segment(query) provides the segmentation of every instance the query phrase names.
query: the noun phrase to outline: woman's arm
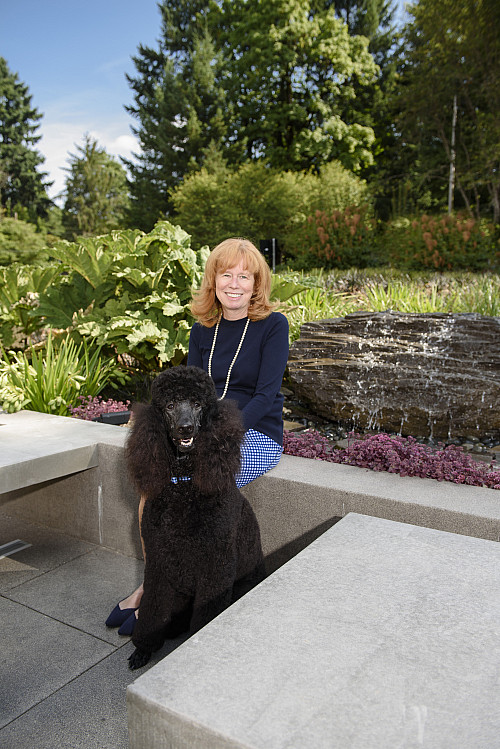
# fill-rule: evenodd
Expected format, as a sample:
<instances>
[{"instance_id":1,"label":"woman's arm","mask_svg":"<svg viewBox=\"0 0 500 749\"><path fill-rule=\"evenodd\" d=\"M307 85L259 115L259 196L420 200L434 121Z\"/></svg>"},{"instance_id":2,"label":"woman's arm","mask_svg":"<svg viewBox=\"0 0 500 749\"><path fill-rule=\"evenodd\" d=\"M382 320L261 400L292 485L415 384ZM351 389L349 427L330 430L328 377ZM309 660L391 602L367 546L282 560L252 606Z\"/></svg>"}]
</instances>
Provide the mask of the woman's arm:
<instances>
[{"instance_id":1,"label":"woman's arm","mask_svg":"<svg viewBox=\"0 0 500 749\"><path fill-rule=\"evenodd\" d=\"M262 346L262 355L261 364L253 396L242 410L245 429L253 428L270 410L281 387L283 378L289 355L289 335L288 322L285 316L277 313L273 318L273 324L267 334Z\"/></svg>"},{"instance_id":2,"label":"woman's arm","mask_svg":"<svg viewBox=\"0 0 500 749\"><path fill-rule=\"evenodd\" d=\"M199 346L199 331L200 333L199 325L194 324L192 328L190 333L188 355L188 360L187 362L189 366L195 366L203 368L202 355Z\"/></svg>"}]
</instances>

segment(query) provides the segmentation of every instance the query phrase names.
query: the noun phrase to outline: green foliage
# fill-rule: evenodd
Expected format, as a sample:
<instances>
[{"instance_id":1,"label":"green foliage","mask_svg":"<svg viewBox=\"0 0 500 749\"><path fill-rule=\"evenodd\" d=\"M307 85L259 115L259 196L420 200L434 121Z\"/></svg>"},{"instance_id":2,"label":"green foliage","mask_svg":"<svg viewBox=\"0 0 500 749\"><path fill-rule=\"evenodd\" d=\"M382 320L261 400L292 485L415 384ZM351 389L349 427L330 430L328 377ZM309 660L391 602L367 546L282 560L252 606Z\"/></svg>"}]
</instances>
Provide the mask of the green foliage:
<instances>
[{"instance_id":1,"label":"green foliage","mask_svg":"<svg viewBox=\"0 0 500 749\"><path fill-rule=\"evenodd\" d=\"M275 236L287 254L299 249L302 243L301 229L308 215L315 210L334 210L366 202L369 196L366 183L345 169L337 162L332 162L320 169L318 174L306 174L299 172L282 172L265 167L262 163L248 163L235 170L220 166L212 172L204 168L186 178L171 194L176 219L192 236L194 246L200 246L206 243L213 246L228 236L247 236L257 241Z\"/></svg>"},{"instance_id":2,"label":"green foliage","mask_svg":"<svg viewBox=\"0 0 500 749\"><path fill-rule=\"evenodd\" d=\"M38 231L35 225L22 220L3 216L0 216L0 266L4 265L8 265L15 262L28 263L48 259L45 250L48 243L46 234Z\"/></svg>"},{"instance_id":3,"label":"green foliage","mask_svg":"<svg viewBox=\"0 0 500 749\"><path fill-rule=\"evenodd\" d=\"M290 332L290 342L299 338L301 326L306 322L337 317L342 317L356 310L358 306L356 298L349 294L338 292L325 293L325 289L321 287L316 287L305 290L294 303L282 309L288 320Z\"/></svg>"},{"instance_id":4,"label":"green foliage","mask_svg":"<svg viewBox=\"0 0 500 749\"><path fill-rule=\"evenodd\" d=\"M365 308L371 311L383 311L388 309L413 313L473 313L489 316L500 316L500 279L497 275L464 273L448 276L441 274L437 277L405 277L382 280L380 279L368 280L361 291L357 294L358 302Z\"/></svg>"},{"instance_id":5,"label":"green foliage","mask_svg":"<svg viewBox=\"0 0 500 749\"><path fill-rule=\"evenodd\" d=\"M128 189L125 169L87 134L82 146L77 146L78 154L71 156L65 186L65 201L62 220L68 237L74 238L79 235L88 236L94 234L102 234L121 227L125 224L125 217L128 207Z\"/></svg>"},{"instance_id":6,"label":"green foliage","mask_svg":"<svg viewBox=\"0 0 500 749\"><path fill-rule=\"evenodd\" d=\"M343 210L335 210L330 213L318 210L308 217L303 229L301 237L302 241L300 250L296 252L293 263L295 267L308 268L319 266L326 269L334 267L347 268L354 266L365 267L374 262L375 226L367 206L361 206L353 207L349 206Z\"/></svg>"},{"instance_id":7,"label":"green foliage","mask_svg":"<svg viewBox=\"0 0 500 749\"><path fill-rule=\"evenodd\" d=\"M377 68L368 50L368 39L362 36L350 36L347 25L337 17L333 5L302 0L263 0L254 4L241 0L228 0L222 3L222 37L227 50L232 50L226 61L228 99L235 104L230 125L230 138L240 162L243 158L260 159L273 166L282 169L306 170L338 158L347 169L355 171L372 162L373 129L361 119L352 104L358 89L375 81Z\"/></svg>"},{"instance_id":8,"label":"green foliage","mask_svg":"<svg viewBox=\"0 0 500 749\"><path fill-rule=\"evenodd\" d=\"M61 242L50 251L59 261L61 274L58 282L39 295L39 307L32 313L38 317L40 326L68 329L74 337L85 337L93 344L104 347L107 352L118 354L123 362L130 362L130 357L145 370L155 371L167 364L179 364L187 353L189 333L193 320L189 310L192 288L199 285L208 252L207 247L195 252L190 248L190 236L179 227L160 221L149 234L134 230L116 231L104 236L81 238L76 243Z\"/></svg>"},{"instance_id":9,"label":"green foliage","mask_svg":"<svg viewBox=\"0 0 500 749\"><path fill-rule=\"evenodd\" d=\"M134 58L137 75L127 78L134 94L134 105L126 108L138 123L135 130L141 145L141 153L135 162L126 162L131 175L132 204L129 224L149 230L158 219L172 215L171 192L188 176L205 165L210 174L210 157L215 151L234 169L250 161L260 161L277 169L309 172L337 160L354 173L374 162L374 154L380 151L382 142L392 123L382 113L382 84L393 40L390 33L391 13L386 0L365 1L356 8L356 30L349 34L348 24L336 16L336 4L302 0L262 0L251 4L245 0L211 3L206 0L171 0L159 3L163 23L157 50L141 46ZM373 56L382 64L384 71L378 68ZM375 127L381 132L375 143Z\"/></svg>"},{"instance_id":10,"label":"green foliage","mask_svg":"<svg viewBox=\"0 0 500 749\"><path fill-rule=\"evenodd\" d=\"M140 142L141 152L134 161L125 162L132 177L131 187L132 199L129 224L149 231L156 221L170 213L169 190L179 183L186 173L204 165L209 150L219 148L226 130L227 106L221 82L221 52L215 45L206 18L208 3L204 0L171 0L159 4L162 20L161 38L158 50L140 46L138 55L133 58L137 73L135 77L126 76L134 94L134 105L125 108L139 122L135 132Z\"/></svg>"},{"instance_id":11,"label":"green foliage","mask_svg":"<svg viewBox=\"0 0 500 749\"><path fill-rule=\"evenodd\" d=\"M477 216L490 214L495 224L500 221L500 175L498 167L500 156L500 86L500 4L495 0L462 0L459 4L452 0L420 0L407 7L412 19L404 30L406 52L395 92L394 108L398 113L396 127L402 133L399 169L402 181L406 181L410 173L415 199L422 211L424 198L429 209L442 210L447 206L448 177L452 152L452 117L454 96L457 100L455 205Z\"/></svg>"},{"instance_id":12,"label":"green foliage","mask_svg":"<svg viewBox=\"0 0 500 749\"><path fill-rule=\"evenodd\" d=\"M20 352L3 353L3 357L0 361L0 405L6 412L14 412L22 409L61 415L69 415L69 408L77 403L78 396L91 397L101 392L116 369L113 360L102 361L98 348L91 354L85 340L78 346L72 339L64 339L56 351L50 334L43 349Z\"/></svg>"},{"instance_id":13,"label":"green foliage","mask_svg":"<svg viewBox=\"0 0 500 749\"><path fill-rule=\"evenodd\" d=\"M213 246L228 236L246 236L256 241L272 236L282 239L289 229L290 223L295 215L303 210L299 181L293 176L286 174L281 175L265 168L262 164L246 164L234 172L227 168L220 169L215 173L209 173L207 169L203 169L186 178L172 194L176 220L192 235L195 247L207 243Z\"/></svg>"},{"instance_id":14,"label":"green foliage","mask_svg":"<svg viewBox=\"0 0 500 749\"><path fill-rule=\"evenodd\" d=\"M431 216L424 214L412 219L395 221L387 225L383 240L389 261L398 268L413 270L470 270L475 271L498 268L500 260L500 245L492 225L459 215Z\"/></svg>"},{"instance_id":15,"label":"green foliage","mask_svg":"<svg viewBox=\"0 0 500 749\"><path fill-rule=\"evenodd\" d=\"M311 213L316 210L329 212L344 209L350 206L367 205L370 201L370 192L366 181L355 175L347 169L338 161L331 161L321 167L311 182L311 194L308 201L308 212Z\"/></svg>"},{"instance_id":16,"label":"green foliage","mask_svg":"<svg viewBox=\"0 0 500 749\"><path fill-rule=\"evenodd\" d=\"M51 203L45 191L51 184L43 182L47 174L38 172L38 168L45 159L34 149L41 136L36 134L42 116L31 104L31 96L28 92L28 87L19 81L18 75L10 71L5 59L0 57L0 204L5 208L12 208L17 205L24 207L29 213L31 220L35 221L37 216L45 215Z\"/></svg>"},{"instance_id":17,"label":"green foliage","mask_svg":"<svg viewBox=\"0 0 500 749\"><path fill-rule=\"evenodd\" d=\"M60 269L57 265L27 266L14 264L8 267L0 267L0 343L5 347L22 347L29 344L31 335L39 328L39 322L33 314L38 305L39 294L44 292L60 275Z\"/></svg>"}]
</instances>

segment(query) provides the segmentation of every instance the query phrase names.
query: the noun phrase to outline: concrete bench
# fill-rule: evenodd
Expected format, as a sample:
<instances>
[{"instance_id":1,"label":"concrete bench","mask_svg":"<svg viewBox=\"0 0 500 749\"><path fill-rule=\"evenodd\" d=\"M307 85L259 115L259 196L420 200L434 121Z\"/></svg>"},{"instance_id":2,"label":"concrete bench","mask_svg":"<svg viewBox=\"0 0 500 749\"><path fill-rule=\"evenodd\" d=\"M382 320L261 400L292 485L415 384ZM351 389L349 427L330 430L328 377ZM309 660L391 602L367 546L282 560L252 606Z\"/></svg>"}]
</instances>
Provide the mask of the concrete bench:
<instances>
[{"instance_id":1,"label":"concrete bench","mask_svg":"<svg viewBox=\"0 0 500 749\"><path fill-rule=\"evenodd\" d=\"M97 455L96 434L86 421L76 425L74 420L26 411L13 414L0 413L0 493L6 493L68 475L97 466Z\"/></svg>"},{"instance_id":2,"label":"concrete bench","mask_svg":"<svg viewBox=\"0 0 500 749\"><path fill-rule=\"evenodd\" d=\"M130 749L166 747L173 749L366 749L429 747L433 749L499 747L500 721L498 682L498 623L500 619L500 546L493 542L351 513L330 530L128 687L128 706Z\"/></svg>"}]
</instances>

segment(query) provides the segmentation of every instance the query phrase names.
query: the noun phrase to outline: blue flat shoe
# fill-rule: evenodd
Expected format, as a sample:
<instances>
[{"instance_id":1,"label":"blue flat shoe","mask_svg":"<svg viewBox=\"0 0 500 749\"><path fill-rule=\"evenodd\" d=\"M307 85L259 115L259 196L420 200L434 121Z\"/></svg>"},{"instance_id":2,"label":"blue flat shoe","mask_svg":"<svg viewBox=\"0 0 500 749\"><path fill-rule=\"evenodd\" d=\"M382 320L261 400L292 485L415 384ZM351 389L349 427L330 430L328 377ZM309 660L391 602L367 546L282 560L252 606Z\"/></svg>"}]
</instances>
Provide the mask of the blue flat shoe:
<instances>
[{"instance_id":1,"label":"blue flat shoe","mask_svg":"<svg viewBox=\"0 0 500 749\"><path fill-rule=\"evenodd\" d=\"M131 636L133 633L137 619L135 615L135 608L133 612L126 620L119 629L118 632L119 635L127 636Z\"/></svg>"},{"instance_id":2,"label":"blue flat shoe","mask_svg":"<svg viewBox=\"0 0 500 749\"><path fill-rule=\"evenodd\" d=\"M107 619L105 623L107 627L117 627L123 624L136 610L136 608L130 608L120 609L119 604L117 604Z\"/></svg>"}]
</instances>

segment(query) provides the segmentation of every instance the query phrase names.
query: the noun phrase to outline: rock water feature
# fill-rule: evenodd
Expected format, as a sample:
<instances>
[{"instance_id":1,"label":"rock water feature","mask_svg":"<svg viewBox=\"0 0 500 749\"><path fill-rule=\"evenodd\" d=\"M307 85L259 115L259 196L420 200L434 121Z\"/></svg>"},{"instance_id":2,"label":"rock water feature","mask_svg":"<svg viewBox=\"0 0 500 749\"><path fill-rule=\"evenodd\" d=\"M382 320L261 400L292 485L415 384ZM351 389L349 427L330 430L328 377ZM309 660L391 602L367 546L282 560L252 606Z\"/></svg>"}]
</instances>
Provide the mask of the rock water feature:
<instances>
[{"instance_id":1,"label":"rock water feature","mask_svg":"<svg viewBox=\"0 0 500 749\"><path fill-rule=\"evenodd\" d=\"M378 313L353 313L345 317L306 323L301 330L301 337L291 345L288 368L294 394L322 418L344 424L356 430L392 432L407 436L444 440L485 437L495 442L500 441L500 319L473 314L416 314L387 311Z\"/></svg>"}]
</instances>

